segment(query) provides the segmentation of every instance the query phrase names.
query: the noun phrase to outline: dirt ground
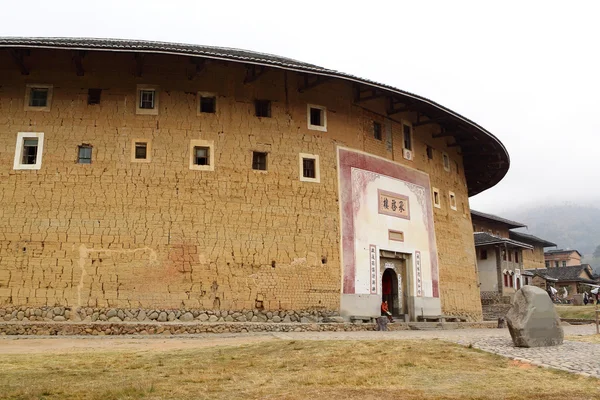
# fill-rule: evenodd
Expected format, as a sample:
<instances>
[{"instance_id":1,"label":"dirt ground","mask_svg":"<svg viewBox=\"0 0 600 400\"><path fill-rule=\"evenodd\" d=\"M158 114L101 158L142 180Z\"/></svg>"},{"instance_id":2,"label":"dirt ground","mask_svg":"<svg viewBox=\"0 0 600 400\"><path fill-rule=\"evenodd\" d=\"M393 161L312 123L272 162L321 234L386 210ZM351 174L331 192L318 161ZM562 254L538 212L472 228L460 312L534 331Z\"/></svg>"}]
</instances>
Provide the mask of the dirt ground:
<instances>
[{"instance_id":1,"label":"dirt ground","mask_svg":"<svg viewBox=\"0 0 600 400\"><path fill-rule=\"evenodd\" d=\"M56 353L62 354L80 352L102 352L107 350L116 351L122 350L141 351L165 351L194 349L219 346L236 346L274 340L272 335L256 335L225 337L216 334L214 337L163 337L159 336L129 337L45 337L41 338L33 337L6 337L0 338L0 354L23 354Z\"/></svg>"},{"instance_id":2,"label":"dirt ground","mask_svg":"<svg viewBox=\"0 0 600 400\"><path fill-rule=\"evenodd\" d=\"M454 341L472 338L473 340L492 337L509 337L508 329L455 329L453 330L408 331L394 331L382 332L370 331L348 332L312 332L217 334L209 334L170 336L157 335L135 336L0 336L0 355L54 353L99 352L109 350L147 351L162 352L177 350L197 349L220 346L235 346L280 340L367 340L371 341L390 340L404 340L437 339ZM595 325L564 326L565 336L591 335L595 333Z\"/></svg>"}]
</instances>

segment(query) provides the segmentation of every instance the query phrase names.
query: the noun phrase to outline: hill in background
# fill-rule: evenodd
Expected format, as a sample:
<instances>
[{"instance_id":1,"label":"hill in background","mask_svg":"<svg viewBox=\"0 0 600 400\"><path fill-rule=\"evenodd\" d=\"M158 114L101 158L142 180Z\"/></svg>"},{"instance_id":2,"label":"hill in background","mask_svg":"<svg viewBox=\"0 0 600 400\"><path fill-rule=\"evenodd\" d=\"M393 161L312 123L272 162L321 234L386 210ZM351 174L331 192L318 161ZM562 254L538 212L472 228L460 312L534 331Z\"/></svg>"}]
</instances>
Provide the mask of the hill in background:
<instances>
[{"instance_id":1,"label":"hill in background","mask_svg":"<svg viewBox=\"0 0 600 400\"><path fill-rule=\"evenodd\" d=\"M591 264L597 272L600 272L600 257L594 258L593 253L600 244L600 208L592 206L569 204L542 206L525 209L508 211L499 215L526 224L529 229L519 229L518 231L529 233L557 244L558 248L578 250L584 257L583 262Z\"/></svg>"}]
</instances>

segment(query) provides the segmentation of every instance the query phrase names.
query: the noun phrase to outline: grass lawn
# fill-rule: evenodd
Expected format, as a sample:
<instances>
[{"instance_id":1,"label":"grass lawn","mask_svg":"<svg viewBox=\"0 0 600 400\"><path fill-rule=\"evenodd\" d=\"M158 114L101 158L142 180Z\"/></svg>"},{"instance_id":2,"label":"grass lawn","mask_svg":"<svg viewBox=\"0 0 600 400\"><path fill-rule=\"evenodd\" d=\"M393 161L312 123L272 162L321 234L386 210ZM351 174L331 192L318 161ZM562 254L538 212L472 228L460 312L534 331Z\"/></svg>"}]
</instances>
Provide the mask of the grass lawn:
<instances>
[{"instance_id":1,"label":"grass lawn","mask_svg":"<svg viewBox=\"0 0 600 400\"><path fill-rule=\"evenodd\" d=\"M594 335L576 336L566 336L565 339L566 340L583 342L600 344L600 337L599 333Z\"/></svg>"},{"instance_id":2,"label":"grass lawn","mask_svg":"<svg viewBox=\"0 0 600 400\"><path fill-rule=\"evenodd\" d=\"M64 354L3 355L0 359L0 399L308 399L450 399L457 398L480 399L596 399L600 390L600 380L531 366L479 351L436 340L423 341L271 341L258 344L161 352L130 352L99 351L86 353Z\"/></svg>"},{"instance_id":3,"label":"grass lawn","mask_svg":"<svg viewBox=\"0 0 600 400\"><path fill-rule=\"evenodd\" d=\"M595 312L594 314L595 306L593 305L582 306L564 305L556 305L556 309L560 317L563 318L589 319L594 320L595 318Z\"/></svg>"}]
</instances>

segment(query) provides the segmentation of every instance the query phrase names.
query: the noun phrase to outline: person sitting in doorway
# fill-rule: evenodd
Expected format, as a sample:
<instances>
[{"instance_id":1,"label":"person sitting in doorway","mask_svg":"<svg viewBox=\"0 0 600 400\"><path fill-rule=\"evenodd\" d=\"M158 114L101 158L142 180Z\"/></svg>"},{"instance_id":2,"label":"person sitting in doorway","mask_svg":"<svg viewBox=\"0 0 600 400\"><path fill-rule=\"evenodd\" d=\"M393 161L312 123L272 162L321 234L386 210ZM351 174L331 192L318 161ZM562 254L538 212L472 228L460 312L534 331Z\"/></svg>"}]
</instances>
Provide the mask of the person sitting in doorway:
<instances>
[{"instance_id":1,"label":"person sitting in doorway","mask_svg":"<svg viewBox=\"0 0 600 400\"><path fill-rule=\"evenodd\" d=\"M381 305L381 310L382 316L387 316L389 321L389 322L393 323L394 321L392 315L389 311L388 303L387 301L383 301Z\"/></svg>"}]
</instances>

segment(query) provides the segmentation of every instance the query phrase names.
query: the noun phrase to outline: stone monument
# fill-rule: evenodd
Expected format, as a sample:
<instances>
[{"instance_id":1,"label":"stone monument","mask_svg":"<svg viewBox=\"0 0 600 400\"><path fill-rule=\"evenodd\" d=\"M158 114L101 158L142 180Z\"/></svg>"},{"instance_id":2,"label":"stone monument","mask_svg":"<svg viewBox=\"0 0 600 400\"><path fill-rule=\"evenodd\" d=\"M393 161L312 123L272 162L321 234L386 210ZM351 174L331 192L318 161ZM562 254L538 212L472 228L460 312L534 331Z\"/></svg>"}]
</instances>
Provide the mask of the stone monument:
<instances>
[{"instance_id":1,"label":"stone monument","mask_svg":"<svg viewBox=\"0 0 600 400\"><path fill-rule=\"evenodd\" d=\"M508 326L514 345L518 347L538 347L553 346L562 344L564 336L562 328L560 324L560 319L550 298L545 291L537 287L528 285L519 290L515 293L512 305L506 316Z\"/></svg>"}]
</instances>

